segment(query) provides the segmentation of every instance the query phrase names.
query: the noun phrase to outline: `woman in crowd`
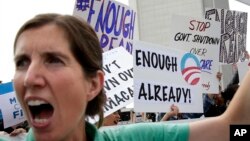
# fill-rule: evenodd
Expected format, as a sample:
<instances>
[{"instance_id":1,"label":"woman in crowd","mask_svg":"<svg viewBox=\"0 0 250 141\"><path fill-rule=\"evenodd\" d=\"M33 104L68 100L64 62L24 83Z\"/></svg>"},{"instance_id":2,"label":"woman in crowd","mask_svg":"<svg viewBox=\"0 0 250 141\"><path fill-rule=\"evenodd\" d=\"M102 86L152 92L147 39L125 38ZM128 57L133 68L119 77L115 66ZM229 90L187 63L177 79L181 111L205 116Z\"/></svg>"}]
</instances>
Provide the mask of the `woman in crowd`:
<instances>
[{"instance_id":1,"label":"woman in crowd","mask_svg":"<svg viewBox=\"0 0 250 141\"><path fill-rule=\"evenodd\" d=\"M100 47L98 38L95 32L87 23L72 16L53 14L43 14L35 17L24 24L18 32L14 44L14 60L16 69L14 79L14 87L19 101L25 113L30 126L31 127L27 136L27 141L111 141L150 141L155 140L159 141L163 140L174 141L229 141L229 124L250 124L249 102L250 98L250 71L246 77L229 106L226 112L220 116L190 123L174 124L152 123L142 123L127 125L111 129L100 131L93 125L84 120L88 116L94 116L98 113L101 118L103 114L103 106L105 102L105 94L103 93L104 75L102 68L102 51Z\"/></svg>"}]
</instances>

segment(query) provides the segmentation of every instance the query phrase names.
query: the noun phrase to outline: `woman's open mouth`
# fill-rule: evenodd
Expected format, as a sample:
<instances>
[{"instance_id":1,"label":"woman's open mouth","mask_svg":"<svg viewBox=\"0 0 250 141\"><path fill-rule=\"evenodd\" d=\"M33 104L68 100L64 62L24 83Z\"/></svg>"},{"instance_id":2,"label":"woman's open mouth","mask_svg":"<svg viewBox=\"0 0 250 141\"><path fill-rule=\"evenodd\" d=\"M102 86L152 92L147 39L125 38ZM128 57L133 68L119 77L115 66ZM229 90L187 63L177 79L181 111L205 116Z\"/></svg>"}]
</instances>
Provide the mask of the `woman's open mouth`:
<instances>
[{"instance_id":1,"label":"woman's open mouth","mask_svg":"<svg viewBox=\"0 0 250 141\"><path fill-rule=\"evenodd\" d=\"M45 101L41 100L30 100L29 99L28 104L32 119L32 122L33 126L38 127L43 127L48 125L50 120L49 120L52 116L54 112L54 109L52 105Z\"/></svg>"}]
</instances>

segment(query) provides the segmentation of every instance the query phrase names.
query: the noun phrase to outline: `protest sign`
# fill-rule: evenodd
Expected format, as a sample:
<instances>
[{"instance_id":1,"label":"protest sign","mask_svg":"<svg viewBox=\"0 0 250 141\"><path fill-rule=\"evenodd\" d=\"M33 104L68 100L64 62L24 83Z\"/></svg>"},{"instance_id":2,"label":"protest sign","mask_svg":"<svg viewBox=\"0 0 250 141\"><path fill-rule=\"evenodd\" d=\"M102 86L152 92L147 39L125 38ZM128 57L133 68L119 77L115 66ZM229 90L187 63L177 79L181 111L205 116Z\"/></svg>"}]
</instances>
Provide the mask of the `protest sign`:
<instances>
[{"instance_id":1,"label":"protest sign","mask_svg":"<svg viewBox=\"0 0 250 141\"><path fill-rule=\"evenodd\" d=\"M97 34L98 34L101 46L104 51L110 50L115 47L122 46L129 52L132 53L133 45L132 41L134 37L135 23L136 14L134 10L125 5L120 3L113 0L76 0L75 6L74 8L73 15L84 19L93 27Z\"/></svg>"},{"instance_id":2,"label":"protest sign","mask_svg":"<svg viewBox=\"0 0 250 141\"><path fill-rule=\"evenodd\" d=\"M103 69L105 73L105 76L104 89L106 93L107 97L107 101L105 106L104 107L104 116L106 116L124 107L133 102L133 62L132 55L127 52L124 48L120 47L111 50L103 53Z\"/></svg>"},{"instance_id":3,"label":"protest sign","mask_svg":"<svg viewBox=\"0 0 250 141\"><path fill-rule=\"evenodd\" d=\"M13 84L12 82L8 82L0 85L0 108L1 110L4 123L4 128L6 128L20 123L24 121L25 121L25 119L23 111L15 95L15 93L13 89Z\"/></svg>"},{"instance_id":4,"label":"protest sign","mask_svg":"<svg viewBox=\"0 0 250 141\"><path fill-rule=\"evenodd\" d=\"M219 83L216 77L219 67L219 56L220 34L220 26L219 22L212 21L190 17L186 17L182 16L174 15L172 21L171 27L171 31L169 35L170 42L170 46L179 49L192 53L199 56L201 60L200 59L200 64L202 79L201 86L203 89L203 93L219 93Z\"/></svg>"},{"instance_id":5,"label":"protest sign","mask_svg":"<svg viewBox=\"0 0 250 141\"><path fill-rule=\"evenodd\" d=\"M232 83L232 81L235 74L236 76L237 71L237 67L236 64L230 64L222 63L224 64L220 64L220 68L222 75L220 82L221 80L221 90L223 91L227 88L230 83Z\"/></svg>"},{"instance_id":6,"label":"protest sign","mask_svg":"<svg viewBox=\"0 0 250 141\"><path fill-rule=\"evenodd\" d=\"M133 62L132 55L126 51L123 47L117 47L109 51L103 53L103 69L105 74L104 87L105 93L107 97L107 99L106 103L103 108L104 108L104 117L105 117L124 107L125 107L133 102ZM94 116L96 117L89 117L85 118L90 122L95 123L99 120L99 116Z\"/></svg>"},{"instance_id":7,"label":"protest sign","mask_svg":"<svg viewBox=\"0 0 250 141\"><path fill-rule=\"evenodd\" d=\"M202 95L200 84L201 76L200 63L199 58L195 55L180 50L169 48L162 46L139 41L135 41L134 44L133 58L134 62L133 64L134 72L134 110L137 112L168 112L172 104L177 105L181 113L188 112L203 112Z\"/></svg>"},{"instance_id":8,"label":"protest sign","mask_svg":"<svg viewBox=\"0 0 250 141\"><path fill-rule=\"evenodd\" d=\"M245 75L249 70L250 66L250 61L248 60L243 61L245 62L237 62L237 65L239 77L239 82L243 82L242 81Z\"/></svg>"},{"instance_id":9,"label":"protest sign","mask_svg":"<svg viewBox=\"0 0 250 141\"><path fill-rule=\"evenodd\" d=\"M205 11L205 18L211 20L215 21L219 21L221 24L220 32L221 36L219 55L219 62L226 63L235 63L239 61L244 61L246 58L245 54L246 52L246 47L247 27L247 14L246 12L242 12L230 10L222 9L207 8Z\"/></svg>"}]
</instances>

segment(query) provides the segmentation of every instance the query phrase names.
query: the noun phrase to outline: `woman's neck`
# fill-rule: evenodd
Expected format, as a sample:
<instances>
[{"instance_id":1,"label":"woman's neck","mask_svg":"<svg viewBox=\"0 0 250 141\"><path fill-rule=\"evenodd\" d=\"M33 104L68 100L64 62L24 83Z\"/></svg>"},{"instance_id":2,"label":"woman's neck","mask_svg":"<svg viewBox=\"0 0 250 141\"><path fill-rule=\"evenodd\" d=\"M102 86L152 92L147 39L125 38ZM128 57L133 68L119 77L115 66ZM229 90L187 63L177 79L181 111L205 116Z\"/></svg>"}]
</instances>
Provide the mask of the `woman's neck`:
<instances>
[{"instance_id":1,"label":"woman's neck","mask_svg":"<svg viewBox=\"0 0 250 141\"><path fill-rule=\"evenodd\" d=\"M63 141L87 141L87 137L85 128L86 124L85 125L84 119L80 124L79 123L75 129L74 129L69 137L65 137L67 138Z\"/></svg>"}]
</instances>

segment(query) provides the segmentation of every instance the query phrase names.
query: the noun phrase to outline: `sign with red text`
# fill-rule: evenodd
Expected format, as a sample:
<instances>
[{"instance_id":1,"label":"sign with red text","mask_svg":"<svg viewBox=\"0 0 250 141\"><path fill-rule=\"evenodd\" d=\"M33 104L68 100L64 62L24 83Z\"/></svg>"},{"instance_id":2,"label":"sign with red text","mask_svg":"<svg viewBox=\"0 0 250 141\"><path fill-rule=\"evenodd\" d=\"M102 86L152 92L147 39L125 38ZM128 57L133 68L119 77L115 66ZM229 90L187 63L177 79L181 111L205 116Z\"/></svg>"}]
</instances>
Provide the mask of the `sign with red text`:
<instances>
[{"instance_id":1,"label":"sign with red text","mask_svg":"<svg viewBox=\"0 0 250 141\"><path fill-rule=\"evenodd\" d=\"M2 116L4 124L4 128L6 128L12 126L13 126L22 122L26 120L25 119L24 113L16 97L15 93L13 89L13 84L12 82L8 82L0 85L0 107L2 114Z\"/></svg>"},{"instance_id":2,"label":"sign with red text","mask_svg":"<svg viewBox=\"0 0 250 141\"><path fill-rule=\"evenodd\" d=\"M103 53L103 69L105 73L104 89L106 93L107 97L107 99L106 103L104 107L104 115L105 117L110 114L124 107L133 102L133 62L132 55L126 51L123 47L118 47Z\"/></svg>"},{"instance_id":3,"label":"sign with red text","mask_svg":"<svg viewBox=\"0 0 250 141\"><path fill-rule=\"evenodd\" d=\"M172 20L171 31L169 37L171 47L175 47L176 49L180 49L196 55L200 57L200 66L202 78L201 86L203 89L203 93L219 93L219 83L216 77L219 67L219 57L220 35L220 23L218 22L195 18L189 17L179 16L175 15Z\"/></svg>"},{"instance_id":4,"label":"sign with red text","mask_svg":"<svg viewBox=\"0 0 250 141\"><path fill-rule=\"evenodd\" d=\"M196 55L184 51L171 48L167 48L164 46L149 43L138 41L134 42L133 60L134 76L134 110L137 112L167 112L170 110L170 106L174 104L178 106L181 113L187 112L198 113L203 113L203 104L200 83L202 79L201 77L200 60Z\"/></svg>"},{"instance_id":5,"label":"sign with red text","mask_svg":"<svg viewBox=\"0 0 250 141\"><path fill-rule=\"evenodd\" d=\"M211 20L220 22L220 33L221 37L220 39L221 41L219 53L219 62L226 63L236 63L239 61L243 62L242 61L246 60L245 51L246 53L246 47L247 27L247 14L246 12L242 12L224 9L220 9L208 8L205 11L205 18Z\"/></svg>"},{"instance_id":6,"label":"sign with red text","mask_svg":"<svg viewBox=\"0 0 250 141\"><path fill-rule=\"evenodd\" d=\"M133 45L132 41L134 37L135 24L136 14L134 10L125 5L120 3L113 0L76 0L75 6L74 8L73 15L84 19L93 27L97 34L98 34L101 46L104 51L107 51L119 46L121 46L125 48L128 52L132 53Z\"/></svg>"}]
</instances>

